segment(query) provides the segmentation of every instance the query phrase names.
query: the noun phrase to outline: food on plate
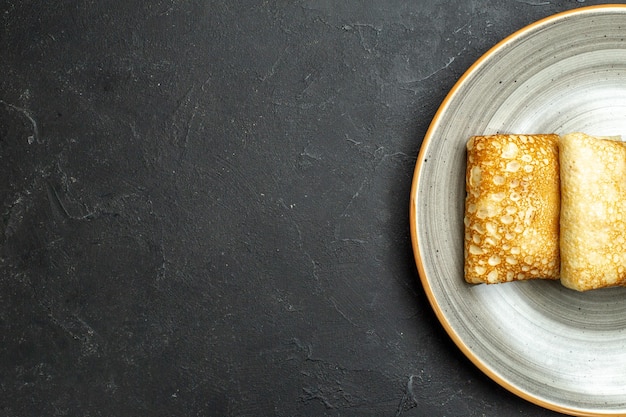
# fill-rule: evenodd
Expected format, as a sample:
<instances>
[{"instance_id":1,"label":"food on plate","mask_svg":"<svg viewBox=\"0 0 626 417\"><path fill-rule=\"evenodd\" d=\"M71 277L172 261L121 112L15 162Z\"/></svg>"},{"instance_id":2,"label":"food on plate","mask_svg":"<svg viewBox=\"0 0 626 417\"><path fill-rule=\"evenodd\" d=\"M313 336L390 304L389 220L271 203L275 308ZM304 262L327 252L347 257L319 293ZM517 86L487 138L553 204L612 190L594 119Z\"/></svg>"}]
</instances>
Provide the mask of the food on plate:
<instances>
[{"instance_id":1,"label":"food on plate","mask_svg":"<svg viewBox=\"0 0 626 417\"><path fill-rule=\"evenodd\" d=\"M581 291L613 286L626 286L626 143L588 135L583 133L572 133L561 136L560 145L561 206L560 225L561 283L569 288Z\"/></svg>"},{"instance_id":2,"label":"food on plate","mask_svg":"<svg viewBox=\"0 0 626 417\"><path fill-rule=\"evenodd\" d=\"M497 283L533 279L558 279L560 266L559 253L559 218L560 202L559 157L558 150L559 136L555 134L522 135L512 134L498 134L486 136L472 136L467 144L466 193L464 225L465 280L470 283Z\"/></svg>"}]
</instances>

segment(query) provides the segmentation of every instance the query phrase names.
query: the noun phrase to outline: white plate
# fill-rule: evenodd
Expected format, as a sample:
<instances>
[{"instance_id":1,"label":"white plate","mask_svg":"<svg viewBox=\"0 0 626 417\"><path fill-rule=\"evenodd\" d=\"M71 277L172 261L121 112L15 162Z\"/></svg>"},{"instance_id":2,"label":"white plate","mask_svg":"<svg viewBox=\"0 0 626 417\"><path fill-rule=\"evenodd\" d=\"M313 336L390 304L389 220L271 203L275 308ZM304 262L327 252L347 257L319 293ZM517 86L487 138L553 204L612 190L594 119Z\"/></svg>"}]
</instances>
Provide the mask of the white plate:
<instances>
[{"instance_id":1,"label":"white plate","mask_svg":"<svg viewBox=\"0 0 626 417\"><path fill-rule=\"evenodd\" d=\"M626 6L606 5L576 9L537 22L503 40L476 62L456 84L439 109L426 135L418 158L411 194L411 232L416 261L426 293L440 321L459 348L483 371L498 383L523 398L547 408L572 415L626 415L626 288L613 288L580 293L562 287L558 282L539 281L470 286L463 279L463 217L465 190L465 143L470 136L497 133L562 133L581 131L596 135L626 135Z\"/></svg>"}]
</instances>

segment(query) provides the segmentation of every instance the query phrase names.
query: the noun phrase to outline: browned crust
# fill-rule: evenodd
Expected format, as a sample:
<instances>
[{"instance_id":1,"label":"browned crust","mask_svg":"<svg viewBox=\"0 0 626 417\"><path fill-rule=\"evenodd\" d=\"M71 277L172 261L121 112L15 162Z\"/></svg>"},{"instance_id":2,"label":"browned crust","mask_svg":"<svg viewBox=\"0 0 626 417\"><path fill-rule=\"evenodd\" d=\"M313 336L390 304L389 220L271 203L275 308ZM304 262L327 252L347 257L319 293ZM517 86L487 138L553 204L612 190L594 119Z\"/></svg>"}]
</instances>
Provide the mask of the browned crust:
<instances>
[{"instance_id":1,"label":"browned crust","mask_svg":"<svg viewBox=\"0 0 626 417\"><path fill-rule=\"evenodd\" d=\"M537 279L558 279L560 266L559 255L559 215L560 201L558 148L559 136L554 134L528 135L501 134L486 136L474 136L467 142L467 155L464 253L465 251L465 280L470 283L498 283L518 280Z\"/></svg>"}]
</instances>

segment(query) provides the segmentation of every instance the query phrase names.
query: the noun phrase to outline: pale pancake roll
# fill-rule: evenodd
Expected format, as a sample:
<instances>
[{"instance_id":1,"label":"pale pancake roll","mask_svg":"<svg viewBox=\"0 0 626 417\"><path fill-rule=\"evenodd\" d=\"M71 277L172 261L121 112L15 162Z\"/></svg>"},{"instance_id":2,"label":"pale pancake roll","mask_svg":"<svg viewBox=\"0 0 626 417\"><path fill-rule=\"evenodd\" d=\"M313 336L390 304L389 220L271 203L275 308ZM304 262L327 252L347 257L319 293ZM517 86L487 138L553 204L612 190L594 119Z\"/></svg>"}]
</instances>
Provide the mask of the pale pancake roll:
<instances>
[{"instance_id":1,"label":"pale pancake roll","mask_svg":"<svg viewBox=\"0 0 626 417\"><path fill-rule=\"evenodd\" d=\"M580 291L615 286L626 286L626 144L603 137L595 137L582 133L572 133L562 136L560 146L560 165L562 200L560 250L561 248L561 281L564 286Z\"/></svg>"},{"instance_id":2,"label":"pale pancake roll","mask_svg":"<svg viewBox=\"0 0 626 417\"><path fill-rule=\"evenodd\" d=\"M496 135L471 137L467 144L466 194L464 224L465 280L470 283L498 283L521 280L538 279L559 279L559 211L560 201L558 147L559 136L555 134L521 135L507 134Z\"/></svg>"}]
</instances>

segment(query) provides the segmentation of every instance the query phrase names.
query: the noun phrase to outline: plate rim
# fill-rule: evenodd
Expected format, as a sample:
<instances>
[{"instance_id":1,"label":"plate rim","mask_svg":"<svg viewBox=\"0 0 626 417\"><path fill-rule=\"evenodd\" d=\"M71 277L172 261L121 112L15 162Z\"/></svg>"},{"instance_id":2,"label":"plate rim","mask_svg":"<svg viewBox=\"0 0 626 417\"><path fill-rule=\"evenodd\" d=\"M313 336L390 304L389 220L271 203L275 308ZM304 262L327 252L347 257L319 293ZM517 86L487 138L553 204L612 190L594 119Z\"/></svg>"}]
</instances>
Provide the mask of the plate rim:
<instances>
[{"instance_id":1,"label":"plate rim","mask_svg":"<svg viewBox=\"0 0 626 417\"><path fill-rule=\"evenodd\" d=\"M544 408L561 413L582 417L623 415L621 412L599 412L561 405L543 399L519 387L508 381L477 356L456 331L449 322L432 289L424 268L424 264L420 250L420 243L418 237L417 212L419 198L417 194L420 179L420 173L423 167L430 142L442 116L457 92L478 69L494 55L508 44L536 30L542 26L552 24L559 20L566 19L575 15L609 11L613 10L620 13L626 13L626 4L601 4L575 8L557 13L538 20L510 34L498 42L478 58L462 75L455 83L439 106L424 136L417 158L411 183L409 216L410 232L413 253L419 277L429 302L438 320L454 343L470 361L486 375L502 387L521 398Z\"/></svg>"}]
</instances>

